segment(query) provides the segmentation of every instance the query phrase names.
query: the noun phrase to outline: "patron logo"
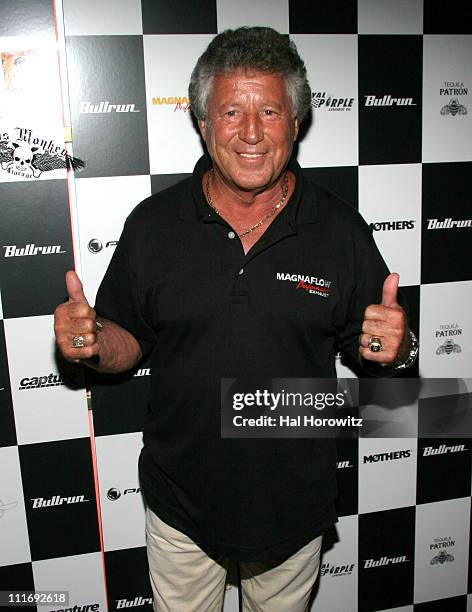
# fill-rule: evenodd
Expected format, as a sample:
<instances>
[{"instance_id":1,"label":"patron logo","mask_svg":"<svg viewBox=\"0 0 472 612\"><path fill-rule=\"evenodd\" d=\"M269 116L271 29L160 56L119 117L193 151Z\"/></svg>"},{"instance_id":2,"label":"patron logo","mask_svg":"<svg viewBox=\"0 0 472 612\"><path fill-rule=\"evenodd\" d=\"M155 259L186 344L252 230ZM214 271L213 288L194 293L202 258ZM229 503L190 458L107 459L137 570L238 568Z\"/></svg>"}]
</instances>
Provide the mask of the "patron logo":
<instances>
[{"instance_id":1,"label":"patron logo","mask_svg":"<svg viewBox=\"0 0 472 612\"><path fill-rule=\"evenodd\" d=\"M409 450L394 451L390 452L364 456L363 463L373 463L401 459L408 458L411 456L412 450L408 449Z\"/></svg>"},{"instance_id":2,"label":"patron logo","mask_svg":"<svg viewBox=\"0 0 472 612\"><path fill-rule=\"evenodd\" d=\"M458 115L460 116L467 115L467 108L463 105L458 96L468 96L468 88L464 86L464 82L446 81L444 83L444 87L440 88L439 92L441 96L452 96L448 103L441 107L440 114L454 117Z\"/></svg>"},{"instance_id":3,"label":"patron logo","mask_svg":"<svg viewBox=\"0 0 472 612\"><path fill-rule=\"evenodd\" d=\"M97 104L93 104L87 101L80 102L79 114L103 114L116 112L117 113L139 113L141 110L136 109L134 104L110 104L109 101L101 101Z\"/></svg>"},{"instance_id":4,"label":"patron logo","mask_svg":"<svg viewBox=\"0 0 472 612\"><path fill-rule=\"evenodd\" d=\"M325 109L331 111L351 111L354 103L354 97L337 97L324 91L317 92L312 92L311 97L311 107L318 109Z\"/></svg>"},{"instance_id":5,"label":"patron logo","mask_svg":"<svg viewBox=\"0 0 472 612\"><path fill-rule=\"evenodd\" d=\"M403 220L401 221L387 221L370 223L370 227L371 227L373 231L380 231L401 230L414 229L415 224L415 220Z\"/></svg>"},{"instance_id":6,"label":"patron logo","mask_svg":"<svg viewBox=\"0 0 472 612\"><path fill-rule=\"evenodd\" d=\"M437 218L428 219L427 230L440 229L463 228L468 228L472 227L472 219L467 219L455 220L451 218L447 218L440 222Z\"/></svg>"},{"instance_id":7,"label":"patron logo","mask_svg":"<svg viewBox=\"0 0 472 612\"><path fill-rule=\"evenodd\" d=\"M159 106L164 105L169 106L173 106L174 112L180 110L184 112L189 111L191 106L189 99L185 96L171 96L167 97L152 97L152 104Z\"/></svg>"},{"instance_id":8,"label":"patron logo","mask_svg":"<svg viewBox=\"0 0 472 612\"><path fill-rule=\"evenodd\" d=\"M107 494L107 498L111 501L117 501L122 495L119 489L113 487L108 490ZM123 496L129 495L132 494L137 494L141 492L141 488L139 487L137 488L128 488L123 491Z\"/></svg>"},{"instance_id":9,"label":"patron logo","mask_svg":"<svg viewBox=\"0 0 472 612\"><path fill-rule=\"evenodd\" d=\"M337 469L342 469L355 467L351 464L350 464L349 460L346 460L342 461L338 461L336 464Z\"/></svg>"},{"instance_id":10,"label":"patron logo","mask_svg":"<svg viewBox=\"0 0 472 612\"><path fill-rule=\"evenodd\" d=\"M4 257L13 257L34 256L39 254L43 255L62 254L67 252L62 249L60 245L36 246L33 242L32 244L28 244L24 247L18 247L15 245L2 245L5 250Z\"/></svg>"},{"instance_id":11,"label":"patron logo","mask_svg":"<svg viewBox=\"0 0 472 612\"><path fill-rule=\"evenodd\" d=\"M308 293L321 296L321 297L326 298L330 295L332 281L323 278L312 276L297 274L276 272L276 279L280 281L288 281L296 284L296 289L305 289Z\"/></svg>"},{"instance_id":12,"label":"patron logo","mask_svg":"<svg viewBox=\"0 0 472 612\"><path fill-rule=\"evenodd\" d=\"M461 346L451 339L448 339L441 345L436 349L436 355L449 355L453 353L458 353L462 352Z\"/></svg>"},{"instance_id":13,"label":"patron logo","mask_svg":"<svg viewBox=\"0 0 472 612\"><path fill-rule=\"evenodd\" d=\"M116 608L119 609L125 608L136 607L147 605L151 606L153 605L153 601L152 597L147 597L137 596L132 600L124 599L120 599L116 600Z\"/></svg>"},{"instance_id":14,"label":"patron logo","mask_svg":"<svg viewBox=\"0 0 472 612\"><path fill-rule=\"evenodd\" d=\"M430 563L431 565L438 564L438 563L443 564L446 562L453 562L455 557L451 554L446 552L446 551L442 551L439 553L431 559Z\"/></svg>"},{"instance_id":15,"label":"patron logo","mask_svg":"<svg viewBox=\"0 0 472 612\"><path fill-rule=\"evenodd\" d=\"M448 445L442 444L437 447L432 446L423 448L423 456L430 456L451 453L463 452L468 450L464 444L456 445Z\"/></svg>"},{"instance_id":16,"label":"patron logo","mask_svg":"<svg viewBox=\"0 0 472 612\"><path fill-rule=\"evenodd\" d=\"M405 98L401 98L393 97L389 94L382 97L378 97L374 95L365 95L365 106L389 107L394 106L417 106L416 102L413 102L413 98L409 97Z\"/></svg>"},{"instance_id":17,"label":"patron logo","mask_svg":"<svg viewBox=\"0 0 472 612\"><path fill-rule=\"evenodd\" d=\"M462 335L462 329L456 324L443 324L445 325L440 325L440 329L435 332L435 337L446 337L457 336Z\"/></svg>"},{"instance_id":18,"label":"patron logo","mask_svg":"<svg viewBox=\"0 0 472 612\"><path fill-rule=\"evenodd\" d=\"M355 563L349 564L339 565L331 564L327 562L321 565L320 571L320 575L323 576L327 575L335 577L342 576L346 576L352 574L355 567Z\"/></svg>"},{"instance_id":19,"label":"patron logo","mask_svg":"<svg viewBox=\"0 0 472 612\"><path fill-rule=\"evenodd\" d=\"M49 375L28 377L22 378L18 388L20 390L37 389L41 388L59 386L67 384L75 384L75 376L71 375L66 376L59 374L50 373Z\"/></svg>"},{"instance_id":20,"label":"patron logo","mask_svg":"<svg viewBox=\"0 0 472 612\"><path fill-rule=\"evenodd\" d=\"M468 95L468 88L464 86L464 82L456 82L448 81L444 83L444 87L440 88L440 95L447 96L451 96Z\"/></svg>"},{"instance_id":21,"label":"patron logo","mask_svg":"<svg viewBox=\"0 0 472 612\"><path fill-rule=\"evenodd\" d=\"M0 519L2 519L6 511L7 511L14 508L18 505L18 502L3 503L3 502L0 498Z\"/></svg>"},{"instance_id":22,"label":"patron logo","mask_svg":"<svg viewBox=\"0 0 472 612\"><path fill-rule=\"evenodd\" d=\"M446 548L454 547L455 545L455 540L454 540L449 536L447 537L440 538L436 538L432 541L434 542L430 544L430 550L440 550Z\"/></svg>"},{"instance_id":23,"label":"patron logo","mask_svg":"<svg viewBox=\"0 0 472 612\"><path fill-rule=\"evenodd\" d=\"M84 503L91 501L83 495L63 497L56 495L49 499L40 497L41 498L31 498L32 504L32 509L40 508L73 504Z\"/></svg>"},{"instance_id":24,"label":"patron logo","mask_svg":"<svg viewBox=\"0 0 472 612\"><path fill-rule=\"evenodd\" d=\"M61 169L78 170L86 166L83 161L69 155L63 145L56 145L52 140L34 136L29 128L15 128L15 134L10 135L6 132L2 133L0 140L0 167L9 174L28 179L40 177L43 172Z\"/></svg>"},{"instance_id":25,"label":"patron logo","mask_svg":"<svg viewBox=\"0 0 472 612\"><path fill-rule=\"evenodd\" d=\"M88 249L91 253L96 254L100 252L104 248L102 243L100 240L96 239L92 239L88 242L87 247ZM114 247L118 244L118 241L114 240L112 241L107 241L105 244L105 248Z\"/></svg>"},{"instance_id":26,"label":"patron logo","mask_svg":"<svg viewBox=\"0 0 472 612\"><path fill-rule=\"evenodd\" d=\"M467 111L466 107L459 102L458 98L452 98L450 102L442 107L440 111L440 115L447 115L455 117L457 115L462 116L467 115Z\"/></svg>"},{"instance_id":27,"label":"patron logo","mask_svg":"<svg viewBox=\"0 0 472 612\"><path fill-rule=\"evenodd\" d=\"M405 555L401 556L395 557L390 558L385 556L377 560L371 559L364 560L364 567L365 569L369 568L400 564L409 561Z\"/></svg>"}]
</instances>

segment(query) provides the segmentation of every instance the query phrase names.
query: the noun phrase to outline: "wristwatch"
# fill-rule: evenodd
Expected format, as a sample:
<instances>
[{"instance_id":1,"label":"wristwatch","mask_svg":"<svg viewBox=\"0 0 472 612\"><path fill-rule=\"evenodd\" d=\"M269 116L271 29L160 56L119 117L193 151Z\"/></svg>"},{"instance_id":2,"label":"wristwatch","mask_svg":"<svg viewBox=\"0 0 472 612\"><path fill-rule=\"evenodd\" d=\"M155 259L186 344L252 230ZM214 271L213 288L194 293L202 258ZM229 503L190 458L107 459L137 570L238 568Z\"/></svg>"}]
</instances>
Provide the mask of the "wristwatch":
<instances>
[{"instance_id":1,"label":"wristwatch","mask_svg":"<svg viewBox=\"0 0 472 612\"><path fill-rule=\"evenodd\" d=\"M409 330L410 343L410 347L409 354L406 360L400 363L396 363L393 367L398 370L405 369L411 367L414 363L417 357L419 350L419 344L418 340L413 332Z\"/></svg>"}]
</instances>

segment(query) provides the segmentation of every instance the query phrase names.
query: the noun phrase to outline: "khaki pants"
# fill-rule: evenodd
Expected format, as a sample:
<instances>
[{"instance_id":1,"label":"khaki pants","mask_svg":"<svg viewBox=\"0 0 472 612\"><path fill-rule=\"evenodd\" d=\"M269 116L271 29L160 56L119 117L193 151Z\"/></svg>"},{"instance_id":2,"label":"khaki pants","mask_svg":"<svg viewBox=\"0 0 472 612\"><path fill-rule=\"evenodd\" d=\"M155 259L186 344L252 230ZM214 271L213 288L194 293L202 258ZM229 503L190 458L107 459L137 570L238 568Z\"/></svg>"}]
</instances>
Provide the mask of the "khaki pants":
<instances>
[{"instance_id":1,"label":"khaki pants","mask_svg":"<svg viewBox=\"0 0 472 612\"><path fill-rule=\"evenodd\" d=\"M146 512L146 524L147 546L151 582L156 612L218 612L222 610L228 562L223 558L211 558L196 544L188 537L165 523L148 508ZM243 612L306 612L313 585L318 574L322 536L319 536L300 549L294 554L280 563L260 562L240 562Z\"/></svg>"}]
</instances>

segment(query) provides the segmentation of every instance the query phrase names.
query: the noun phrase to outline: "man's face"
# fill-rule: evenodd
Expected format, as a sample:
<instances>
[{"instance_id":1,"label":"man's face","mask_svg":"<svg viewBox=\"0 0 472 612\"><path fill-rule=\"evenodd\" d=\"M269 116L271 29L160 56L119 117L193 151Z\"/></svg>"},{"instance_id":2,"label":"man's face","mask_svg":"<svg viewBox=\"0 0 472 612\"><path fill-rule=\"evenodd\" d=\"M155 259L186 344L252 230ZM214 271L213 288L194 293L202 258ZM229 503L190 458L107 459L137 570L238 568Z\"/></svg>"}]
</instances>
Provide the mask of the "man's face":
<instances>
[{"instance_id":1,"label":"man's face","mask_svg":"<svg viewBox=\"0 0 472 612\"><path fill-rule=\"evenodd\" d=\"M290 98L287 93L284 78L271 74L239 70L232 73L215 77L208 101L208 110L206 119L198 122L209 153L217 170L231 189L238 191L263 191L277 180L290 157L298 131L298 120L292 118Z\"/></svg>"}]
</instances>

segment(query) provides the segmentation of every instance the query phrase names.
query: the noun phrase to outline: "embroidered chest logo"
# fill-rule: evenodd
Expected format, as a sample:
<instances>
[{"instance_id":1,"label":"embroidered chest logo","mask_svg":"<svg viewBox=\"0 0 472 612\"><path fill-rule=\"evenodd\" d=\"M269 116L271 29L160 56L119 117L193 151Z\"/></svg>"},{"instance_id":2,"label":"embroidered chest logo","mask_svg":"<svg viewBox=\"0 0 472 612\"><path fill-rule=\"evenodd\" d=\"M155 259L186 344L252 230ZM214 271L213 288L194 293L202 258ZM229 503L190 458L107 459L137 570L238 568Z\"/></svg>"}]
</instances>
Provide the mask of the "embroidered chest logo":
<instances>
[{"instance_id":1,"label":"embroidered chest logo","mask_svg":"<svg viewBox=\"0 0 472 612\"><path fill-rule=\"evenodd\" d=\"M296 289L304 290L313 295L317 295L324 298L328 298L330 296L332 281L320 277L291 273L276 272L276 279L280 281L287 281L293 283Z\"/></svg>"}]
</instances>

